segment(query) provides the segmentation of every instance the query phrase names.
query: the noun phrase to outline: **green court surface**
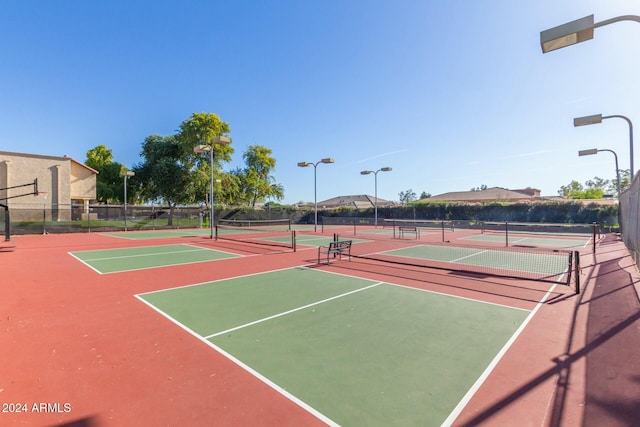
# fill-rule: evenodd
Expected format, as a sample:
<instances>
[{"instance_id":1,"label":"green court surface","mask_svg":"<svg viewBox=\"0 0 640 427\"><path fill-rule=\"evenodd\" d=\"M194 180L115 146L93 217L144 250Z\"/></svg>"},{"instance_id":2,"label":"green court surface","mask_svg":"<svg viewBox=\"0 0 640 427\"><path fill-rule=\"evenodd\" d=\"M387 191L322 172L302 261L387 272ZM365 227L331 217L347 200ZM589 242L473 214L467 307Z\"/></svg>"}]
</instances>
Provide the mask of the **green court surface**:
<instances>
[{"instance_id":1,"label":"green court surface","mask_svg":"<svg viewBox=\"0 0 640 427\"><path fill-rule=\"evenodd\" d=\"M138 295L139 299L237 363L250 372L329 424L378 426L401 425L439 426L450 416L476 382L481 381L496 357L505 349L528 319L529 311L423 291L391 284L303 268L293 268Z\"/></svg>"},{"instance_id":2,"label":"green court surface","mask_svg":"<svg viewBox=\"0 0 640 427\"><path fill-rule=\"evenodd\" d=\"M186 244L177 244L173 245L165 245L115 249L72 252L70 254L99 273L104 274L158 267L216 260L237 257L238 255Z\"/></svg>"},{"instance_id":3,"label":"green court surface","mask_svg":"<svg viewBox=\"0 0 640 427\"><path fill-rule=\"evenodd\" d=\"M592 241L590 237L586 236L583 238L556 238L550 237L546 238L542 237L530 237L514 236L509 238L508 245L525 245L538 247L543 246L567 248L576 248L585 247ZM491 242L506 242L506 237L503 235L487 235L483 234L461 238L460 240L469 240Z\"/></svg>"}]
</instances>

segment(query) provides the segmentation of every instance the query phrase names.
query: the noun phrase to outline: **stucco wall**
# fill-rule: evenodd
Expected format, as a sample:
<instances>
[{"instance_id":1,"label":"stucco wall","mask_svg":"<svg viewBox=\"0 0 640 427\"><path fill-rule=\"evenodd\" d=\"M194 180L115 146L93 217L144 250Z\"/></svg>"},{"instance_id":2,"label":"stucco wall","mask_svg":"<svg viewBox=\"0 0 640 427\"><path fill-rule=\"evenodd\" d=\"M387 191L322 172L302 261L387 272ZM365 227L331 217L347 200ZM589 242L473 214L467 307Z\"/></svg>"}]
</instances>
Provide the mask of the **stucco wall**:
<instances>
[{"instance_id":1,"label":"stucco wall","mask_svg":"<svg viewBox=\"0 0 640 427\"><path fill-rule=\"evenodd\" d=\"M80 200L88 202L96 197L96 172L68 157L59 157L7 152L0 151L0 188L17 187L4 190L0 190L0 199L11 198L1 203L8 204L12 213L12 220L30 220L31 215L42 219L43 215L49 216L52 221L71 220L71 208L72 200L76 201ZM33 183L37 178L39 195L27 195L35 190L32 185L22 186ZM22 197L13 196L26 195Z\"/></svg>"},{"instance_id":2,"label":"stucco wall","mask_svg":"<svg viewBox=\"0 0 640 427\"><path fill-rule=\"evenodd\" d=\"M74 200L96 200L96 176L95 172L72 160L70 163L70 197Z\"/></svg>"}]
</instances>

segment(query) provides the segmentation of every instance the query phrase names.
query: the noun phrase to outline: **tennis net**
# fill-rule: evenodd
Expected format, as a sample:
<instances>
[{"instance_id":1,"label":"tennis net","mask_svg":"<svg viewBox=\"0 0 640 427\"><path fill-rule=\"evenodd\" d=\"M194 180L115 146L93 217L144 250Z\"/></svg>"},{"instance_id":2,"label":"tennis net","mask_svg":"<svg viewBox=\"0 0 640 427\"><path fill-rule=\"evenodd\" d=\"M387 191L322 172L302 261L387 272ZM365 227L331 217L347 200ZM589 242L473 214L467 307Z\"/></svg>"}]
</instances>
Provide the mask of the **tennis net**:
<instances>
[{"instance_id":1,"label":"tennis net","mask_svg":"<svg viewBox=\"0 0 640 427\"><path fill-rule=\"evenodd\" d=\"M227 240L258 245L271 246L291 249L295 250L295 231L291 230L290 222L286 222L256 221L246 221L232 221L228 223L219 222L215 228L215 236L216 240Z\"/></svg>"},{"instance_id":2,"label":"tennis net","mask_svg":"<svg viewBox=\"0 0 640 427\"><path fill-rule=\"evenodd\" d=\"M490 247L465 246L437 243L407 245L394 249L362 254L352 253L353 257L373 260L388 263L472 273L490 276L498 276L530 280L542 281L570 285L572 276L574 252L567 250L561 250L538 248Z\"/></svg>"},{"instance_id":3,"label":"tennis net","mask_svg":"<svg viewBox=\"0 0 640 427\"><path fill-rule=\"evenodd\" d=\"M256 220L240 219L220 219L218 221L218 225L229 227L239 227L237 228L246 227L255 228L261 230L272 230L274 231L291 230L291 219Z\"/></svg>"},{"instance_id":4,"label":"tennis net","mask_svg":"<svg viewBox=\"0 0 640 427\"><path fill-rule=\"evenodd\" d=\"M525 234L538 234L558 236L586 236L589 237L599 235L599 229L597 224L582 224L560 223L537 223L515 222L490 222L486 221L482 223L482 233L488 233L495 232L502 233L506 231L514 233Z\"/></svg>"},{"instance_id":5,"label":"tennis net","mask_svg":"<svg viewBox=\"0 0 640 427\"><path fill-rule=\"evenodd\" d=\"M560 247L571 247L585 245L590 242L592 250L595 254L597 241L601 236L598 224L544 223L508 222L482 222L481 234L489 235L489 234L502 236L507 247L511 243L522 244L535 243L537 237L540 243L545 241L541 239L553 239L553 246ZM529 236L525 239L519 239L518 236Z\"/></svg>"}]
</instances>

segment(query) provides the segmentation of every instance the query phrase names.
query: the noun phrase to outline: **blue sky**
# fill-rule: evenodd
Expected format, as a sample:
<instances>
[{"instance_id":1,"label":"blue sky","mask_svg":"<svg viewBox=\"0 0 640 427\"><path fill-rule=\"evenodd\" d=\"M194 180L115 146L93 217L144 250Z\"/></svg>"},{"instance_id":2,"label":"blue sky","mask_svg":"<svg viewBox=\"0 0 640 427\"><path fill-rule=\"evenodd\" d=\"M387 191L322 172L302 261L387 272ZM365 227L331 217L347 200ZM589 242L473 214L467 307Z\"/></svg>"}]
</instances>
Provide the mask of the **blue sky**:
<instances>
[{"instance_id":1,"label":"blue sky","mask_svg":"<svg viewBox=\"0 0 640 427\"><path fill-rule=\"evenodd\" d=\"M249 145L262 145L272 149L277 162L274 179L285 187L285 202L313 201L313 168L299 168L295 164L333 156L337 163L317 167L317 201L341 195L374 193L374 178L359 171L390 166L394 171L378 173L378 197L398 201L400 191L439 193L468 190L482 185L512 188L535 187L549 197L574 179L582 183L596 176L608 179L615 177L614 157L607 153L578 158L578 149L605 148L618 152L621 170L629 168L629 128L625 121L611 118L599 125L573 128L573 118L593 114L626 115L640 128L640 78L640 26L634 22L623 22L596 29L594 40L543 55L538 40L541 31L594 13L596 22L622 15L640 15L639 3L620 0L457 1L381 0L73 1L3 0L0 16L0 151L72 156L84 162L88 150L102 143L113 151L114 160L130 167L140 161L141 144L149 134L170 135L194 112L213 112L230 124L235 154L228 171L242 164L242 155Z\"/></svg>"}]
</instances>

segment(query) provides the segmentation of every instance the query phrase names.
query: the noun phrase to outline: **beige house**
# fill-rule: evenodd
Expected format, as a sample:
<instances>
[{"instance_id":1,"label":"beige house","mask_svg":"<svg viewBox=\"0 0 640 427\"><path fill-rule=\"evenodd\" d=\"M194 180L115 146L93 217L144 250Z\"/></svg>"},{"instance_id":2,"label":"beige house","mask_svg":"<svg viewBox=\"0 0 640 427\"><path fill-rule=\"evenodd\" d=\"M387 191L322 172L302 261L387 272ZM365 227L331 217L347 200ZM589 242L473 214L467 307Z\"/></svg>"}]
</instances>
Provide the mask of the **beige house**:
<instances>
[{"instance_id":1,"label":"beige house","mask_svg":"<svg viewBox=\"0 0 640 427\"><path fill-rule=\"evenodd\" d=\"M67 156L61 157L19 153L0 151L0 203L8 205L12 212L12 220L29 220L36 210L40 220L43 210L51 215L50 221L67 221L73 219L86 219L89 214L89 202L96 199L96 181L97 171ZM37 195L31 194L36 190L32 184L37 179Z\"/></svg>"}]
</instances>

